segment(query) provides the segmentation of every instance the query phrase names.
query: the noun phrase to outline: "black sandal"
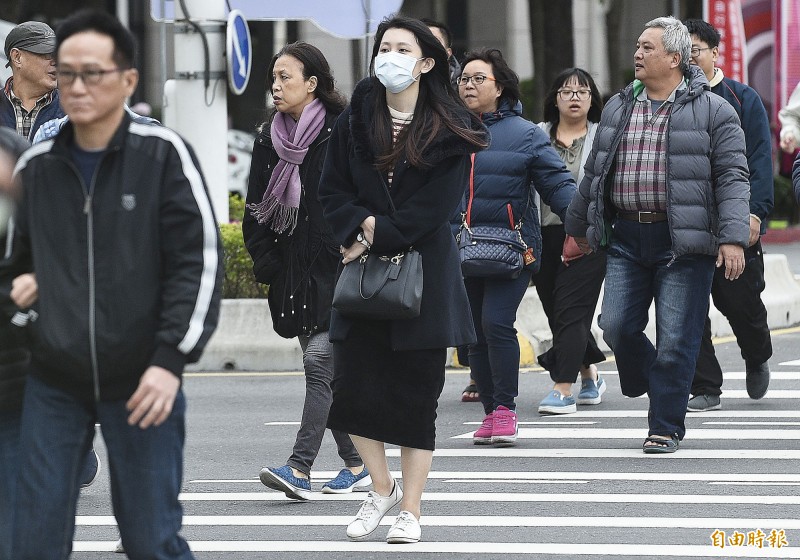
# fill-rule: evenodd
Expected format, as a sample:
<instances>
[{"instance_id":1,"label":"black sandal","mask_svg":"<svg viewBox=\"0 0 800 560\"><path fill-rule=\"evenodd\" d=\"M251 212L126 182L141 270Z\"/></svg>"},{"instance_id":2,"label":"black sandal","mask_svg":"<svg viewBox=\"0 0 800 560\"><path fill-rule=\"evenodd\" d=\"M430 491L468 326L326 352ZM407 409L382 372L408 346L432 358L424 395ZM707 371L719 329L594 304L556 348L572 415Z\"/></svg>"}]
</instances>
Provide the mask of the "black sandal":
<instances>
[{"instance_id":1,"label":"black sandal","mask_svg":"<svg viewBox=\"0 0 800 560\"><path fill-rule=\"evenodd\" d=\"M478 389L475 383L471 383L462 391L461 402L480 402L480 396L472 396L469 394L473 393L478 394Z\"/></svg>"},{"instance_id":2,"label":"black sandal","mask_svg":"<svg viewBox=\"0 0 800 560\"><path fill-rule=\"evenodd\" d=\"M643 452L649 454L659 454L674 453L678 450L680 441L676 435L671 435L669 439L663 439L662 437L648 436L643 443ZM656 445L648 445L649 443Z\"/></svg>"}]
</instances>

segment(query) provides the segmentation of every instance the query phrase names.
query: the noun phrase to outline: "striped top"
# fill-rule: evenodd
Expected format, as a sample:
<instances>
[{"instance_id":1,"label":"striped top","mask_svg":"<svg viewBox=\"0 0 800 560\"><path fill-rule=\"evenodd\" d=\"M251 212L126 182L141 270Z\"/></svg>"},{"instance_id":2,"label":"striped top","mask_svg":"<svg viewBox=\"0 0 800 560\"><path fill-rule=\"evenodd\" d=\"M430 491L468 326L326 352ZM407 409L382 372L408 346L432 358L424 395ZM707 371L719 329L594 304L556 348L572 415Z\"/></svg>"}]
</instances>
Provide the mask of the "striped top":
<instances>
[{"instance_id":1,"label":"striped top","mask_svg":"<svg viewBox=\"0 0 800 560\"><path fill-rule=\"evenodd\" d=\"M401 112L389 107L392 124L392 130L393 144L396 142L399 135L402 131L413 119L413 113L407 113ZM393 175L393 170L388 172L388 185L391 187Z\"/></svg>"}]
</instances>

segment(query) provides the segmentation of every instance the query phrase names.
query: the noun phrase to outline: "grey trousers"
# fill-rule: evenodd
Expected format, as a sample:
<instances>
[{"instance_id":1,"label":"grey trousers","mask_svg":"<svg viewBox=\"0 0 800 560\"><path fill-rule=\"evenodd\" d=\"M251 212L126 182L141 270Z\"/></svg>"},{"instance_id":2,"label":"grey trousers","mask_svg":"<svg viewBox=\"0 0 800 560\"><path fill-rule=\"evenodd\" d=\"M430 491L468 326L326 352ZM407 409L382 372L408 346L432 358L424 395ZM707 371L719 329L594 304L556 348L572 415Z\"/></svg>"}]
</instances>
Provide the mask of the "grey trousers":
<instances>
[{"instance_id":1,"label":"grey trousers","mask_svg":"<svg viewBox=\"0 0 800 560\"><path fill-rule=\"evenodd\" d=\"M303 353L303 360L306 383L306 391L301 423L293 450L287 464L310 477L311 467L318 454L324 434L332 401L331 381L333 376L333 347L327 332L315 333L309 337L303 336L298 337ZM348 434L343 432L331 430L336 442L339 456L343 459L345 466L354 467L362 465L362 461Z\"/></svg>"}]
</instances>

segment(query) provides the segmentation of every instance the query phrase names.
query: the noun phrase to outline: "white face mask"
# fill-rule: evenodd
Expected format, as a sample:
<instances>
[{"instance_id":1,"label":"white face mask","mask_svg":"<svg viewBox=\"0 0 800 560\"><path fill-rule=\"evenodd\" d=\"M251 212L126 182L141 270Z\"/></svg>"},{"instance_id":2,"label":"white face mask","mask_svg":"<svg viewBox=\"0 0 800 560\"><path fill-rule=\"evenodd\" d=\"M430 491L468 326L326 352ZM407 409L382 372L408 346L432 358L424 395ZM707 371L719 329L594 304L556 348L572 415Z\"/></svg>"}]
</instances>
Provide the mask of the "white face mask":
<instances>
[{"instance_id":1,"label":"white face mask","mask_svg":"<svg viewBox=\"0 0 800 560\"><path fill-rule=\"evenodd\" d=\"M415 81L420 77L413 77L413 71L416 64L419 59L394 51L379 53L375 58L375 62L374 67L376 76L389 92L396 94L401 92L406 89Z\"/></svg>"}]
</instances>

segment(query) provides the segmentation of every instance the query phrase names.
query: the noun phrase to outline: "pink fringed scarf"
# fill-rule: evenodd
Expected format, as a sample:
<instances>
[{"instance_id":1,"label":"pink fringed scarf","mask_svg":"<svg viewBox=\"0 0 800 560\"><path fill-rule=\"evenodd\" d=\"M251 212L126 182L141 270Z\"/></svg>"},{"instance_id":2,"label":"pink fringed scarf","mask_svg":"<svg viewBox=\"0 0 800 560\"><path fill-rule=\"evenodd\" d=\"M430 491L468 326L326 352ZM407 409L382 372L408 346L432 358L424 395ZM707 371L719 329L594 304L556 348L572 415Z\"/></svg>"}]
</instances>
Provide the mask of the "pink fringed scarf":
<instances>
[{"instance_id":1,"label":"pink fringed scarf","mask_svg":"<svg viewBox=\"0 0 800 560\"><path fill-rule=\"evenodd\" d=\"M290 235L296 226L301 193L301 184L299 168L307 153L310 145L317 137L325 121L326 113L324 106L318 98L304 108L299 121L295 121L287 114L278 112L271 123L271 139L275 150L280 159L273 170L261 203L246 205L259 224L267 225L277 233L288 231Z\"/></svg>"}]
</instances>

